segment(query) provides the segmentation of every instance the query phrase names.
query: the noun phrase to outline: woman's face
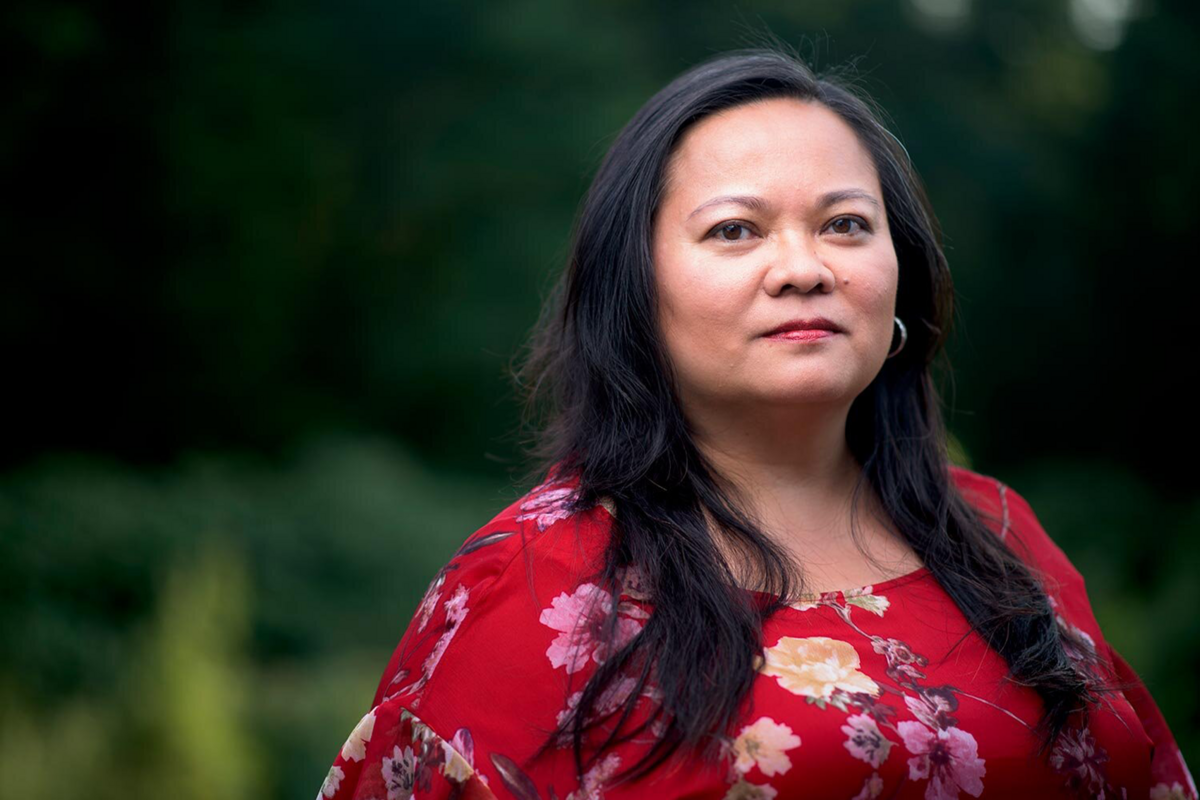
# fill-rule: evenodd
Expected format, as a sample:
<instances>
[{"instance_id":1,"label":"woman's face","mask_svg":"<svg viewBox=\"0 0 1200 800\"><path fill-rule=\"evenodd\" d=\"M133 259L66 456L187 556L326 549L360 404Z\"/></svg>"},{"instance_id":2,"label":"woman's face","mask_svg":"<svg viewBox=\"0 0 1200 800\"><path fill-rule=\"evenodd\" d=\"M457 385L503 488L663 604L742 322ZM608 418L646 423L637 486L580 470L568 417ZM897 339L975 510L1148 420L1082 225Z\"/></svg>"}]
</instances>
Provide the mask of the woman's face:
<instances>
[{"instance_id":1,"label":"woman's face","mask_svg":"<svg viewBox=\"0 0 1200 800\"><path fill-rule=\"evenodd\" d=\"M702 119L679 142L667 169L665 193L654 221L652 246L661 332L678 376L685 409L730 409L765 404L850 404L878 374L892 345L899 266L887 224L880 183L870 156L846 122L822 105L788 98L743 105ZM766 334L787 321L825 316L841 330L818 338L770 338Z\"/></svg>"}]
</instances>

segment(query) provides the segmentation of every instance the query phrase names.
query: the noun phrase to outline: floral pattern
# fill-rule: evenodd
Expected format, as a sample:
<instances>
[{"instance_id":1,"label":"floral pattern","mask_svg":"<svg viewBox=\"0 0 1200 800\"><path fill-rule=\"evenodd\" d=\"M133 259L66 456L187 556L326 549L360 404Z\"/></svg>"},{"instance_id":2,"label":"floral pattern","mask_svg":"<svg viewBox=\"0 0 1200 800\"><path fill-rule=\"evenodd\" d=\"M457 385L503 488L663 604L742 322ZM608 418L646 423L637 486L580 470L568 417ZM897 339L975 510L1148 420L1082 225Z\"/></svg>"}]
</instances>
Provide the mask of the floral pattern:
<instances>
[{"instance_id":1,"label":"floral pattern","mask_svg":"<svg viewBox=\"0 0 1200 800\"><path fill-rule=\"evenodd\" d=\"M1001 694L999 678L982 667L953 671L953 646L971 631L953 618L957 610L926 571L881 584L806 596L763 624L763 647L756 659L752 711L720 738L722 762L715 773L691 768L673 771L666 784L614 784L614 777L641 756L654 738L640 734L575 770L568 734L582 700L584 680L642 634L652 615L652 573L633 563L619 570L614 588L579 573L574 537L539 536L576 514L585 524L574 529L600 542L617 509L610 498L601 498L602 515L578 509L572 480L548 479L471 537L429 583L379 687L374 705L353 727L318 789L318 800L513 799L527 800L617 800L678 794L714 800L760 800L796 796L844 797L851 800L917 795L933 800L1011 793L1020 775L989 767L989 755L1013 752L1014 736L1032 732L1034 716L1027 694ZM1087 723L1068 727L1044 761L1037 796L1128 798L1147 795L1153 800L1197 800L1196 787L1160 713L1144 687L1122 698L1107 696ZM661 689L631 666L622 668L600 694L583 726L613 733L624 724L623 709L647 715L649 735L662 736L668 725ZM1085 665L1096 656L1135 676L1099 634L1080 583L1065 572L1049 598L1072 663L1090 681ZM1019 495L996 482L991 497L1001 540L1045 541ZM555 728L561 733L538 761L532 752ZM982 493L990 480L973 473L956 473ZM522 548L534 548L532 576L523 571ZM937 624L917 625L913 607ZM497 736L497 719L514 721Z\"/></svg>"},{"instance_id":2,"label":"floral pattern","mask_svg":"<svg viewBox=\"0 0 1200 800\"><path fill-rule=\"evenodd\" d=\"M822 706L833 698L835 691L880 694L879 685L859 670L860 660L857 651L847 642L826 637L793 638L785 636L774 646L766 650L764 674L776 677L782 687L795 694L806 696Z\"/></svg>"},{"instance_id":3,"label":"floral pattern","mask_svg":"<svg viewBox=\"0 0 1200 800\"><path fill-rule=\"evenodd\" d=\"M787 725L778 723L769 717L761 717L755 722L743 728L733 745L734 768L743 775L755 767L766 776L782 775L792 768L792 764L785 751L801 746L801 740Z\"/></svg>"},{"instance_id":4,"label":"floral pattern","mask_svg":"<svg viewBox=\"0 0 1200 800\"><path fill-rule=\"evenodd\" d=\"M469 610L466 605L469 594L467 587L460 585L455 588L452 597L444 602L445 621L439 635L431 651L422 663L420 677L407 687L397 690L396 695L412 695L412 705L415 709L420 703L420 693L432 677L437 666ZM393 682L400 678L399 673Z\"/></svg>"},{"instance_id":5,"label":"floral pattern","mask_svg":"<svg viewBox=\"0 0 1200 800\"><path fill-rule=\"evenodd\" d=\"M576 493L570 485L548 481L533 489L529 498L520 504L520 513L515 516L517 522L533 519L539 531L543 531L556 522L571 516L571 507Z\"/></svg>"},{"instance_id":6,"label":"floral pattern","mask_svg":"<svg viewBox=\"0 0 1200 800\"><path fill-rule=\"evenodd\" d=\"M607 592L590 583L583 583L570 595L563 593L552 601L551 607L544 610L539 618L540 622L559 633L545 653L554 667L566 667L567 674L580 671L591 661L599 664L604 662L610 650L602 641L601 631L613 613L613 605ZM637 635L642 626L638 620L625 616L617 618L616 648L623 647Z\"/></svg>"},{"instance_id":7,"label":"floral pattern","mask_svg":"<svg viewBox=\"0 0 1200 800\"><path fill-rule=\"evenodd\" d=\"M848 716L845 724L840 729L847 737L844 746L854 757L862 760L877 769L886 760L893 743L887 739L879 729L874 717L860 713Z\"/></svg>"},{"instance_id":8,"label":"floral pattern","mask_svg":"<svg viewBox=\"0 0 1200 800\"><path fill-rule=\"evenodd\" d=\"M986 774L984 760L977 757L977 743L973 736L957 727L932 729L920 722L902 721L896 727L912 757L908 759L909 777L915 780L928 779L929 785L925 793L927 800L958 797L960 789L977 798L983 791L982 777Z\"/></svg>"},{"instance_id":9,"label":"floral pattern","mask_svg":"<svg viewBox=\"0 0 1200 800\"><path fill-rule=\"evenodd\" d=\"M888 759L894 745L899 743L908 751L907 779L926 782L925 800L957 799L962 791L977 798L982 792L986 766L973 735L959 727L953 712L958 708L957 691L953 686L923 686L929 660L900 639L868 633L851 619L851 608L862 608L881 618L892 604L884 595L874 593L872 585L848 591L823 593L818 600L798 605L798 610L809 611L823 607L832 609L843 623L866 640L874 653L884 657L886 677L896 684L891 690L902 695L906 708L915 720L891 721L896 709L880 702L883 686L862 672L858 652L849 642L829 637L781 637L775 645L766 649L761 673L777 678L782 689L804 696L823 710L827 705L848 714L840 730L846 737L844 747L851 756L878 770ZM865 783L857 796L872 797L879 787L877 771ZM899 741L889 740L884 731L891 730Z\"/></svg>"}]
</instances>

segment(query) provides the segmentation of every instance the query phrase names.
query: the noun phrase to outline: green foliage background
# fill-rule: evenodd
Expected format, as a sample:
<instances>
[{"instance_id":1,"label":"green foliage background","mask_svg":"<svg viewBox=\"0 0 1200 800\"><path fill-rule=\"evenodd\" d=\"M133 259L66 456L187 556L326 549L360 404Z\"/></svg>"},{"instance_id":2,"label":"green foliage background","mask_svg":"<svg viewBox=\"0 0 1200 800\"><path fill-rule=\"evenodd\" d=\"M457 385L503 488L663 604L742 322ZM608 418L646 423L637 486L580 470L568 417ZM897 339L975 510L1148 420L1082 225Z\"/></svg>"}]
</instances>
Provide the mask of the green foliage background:
<instances>
[{"instance_id":1,"label":"green foliage background","mask_svg":"<svg viewBox=\"0 0 1200 800\"><path fill-rule=\"evenodd\" d=\"M8 209L0 221L7 252L0 302L6 431L0 485L0 773L12 797L61 797L84 776L91 797L310 797L342 741L367 706L376 680L429 579L459 543L526 487L514 486L516 409L506 375L563 260L573 212L614 133L655 90L694 62L769 30L822 68L856 62L858 83L882 102L926 182L944 228L959 299L953 375L943 376L951 425L963 461L1019 490L1084 575L1104 632L1146 680L1192 764L1200 763L1198 583L1200 504L1195 488L1191 337L1197 284L1190 257L1196 178L1197 5L1178 0L848 0L844 2L445 2L418 6L357 2L168 2L151 5L14 2L1 13L9 72L0 137Z\"/></svg>"}]
</instances>

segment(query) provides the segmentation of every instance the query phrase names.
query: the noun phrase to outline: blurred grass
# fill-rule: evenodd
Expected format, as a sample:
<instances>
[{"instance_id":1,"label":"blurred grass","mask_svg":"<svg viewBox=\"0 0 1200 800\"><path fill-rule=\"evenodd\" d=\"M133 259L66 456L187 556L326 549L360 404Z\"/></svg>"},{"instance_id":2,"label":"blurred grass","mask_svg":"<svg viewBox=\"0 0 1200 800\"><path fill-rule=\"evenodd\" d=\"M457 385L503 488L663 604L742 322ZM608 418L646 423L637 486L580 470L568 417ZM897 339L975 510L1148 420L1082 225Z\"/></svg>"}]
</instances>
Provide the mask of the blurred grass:
<instances>
[{"instance_id":1,"label":"blurred grass","mask_svg":"<svg viewBox=\"0 0 1200 800\"><path fill-rule=\"evenodd\" d=\"M5 596L0 610L4 649L0 682L5 712L0 723L0 773L22 798L61 798L68 782L86 773L97 797L287 797L311 795L348 731L369 706L377 679L429 581L462 540L509 502L500 487L474 479L427 472L396 446L366 437L328 437L310 441L278 464L239 454L192 454L172 469L141 471L88 457L49 457L0 478L0 578Z\"/></svg>"}]
</instances>

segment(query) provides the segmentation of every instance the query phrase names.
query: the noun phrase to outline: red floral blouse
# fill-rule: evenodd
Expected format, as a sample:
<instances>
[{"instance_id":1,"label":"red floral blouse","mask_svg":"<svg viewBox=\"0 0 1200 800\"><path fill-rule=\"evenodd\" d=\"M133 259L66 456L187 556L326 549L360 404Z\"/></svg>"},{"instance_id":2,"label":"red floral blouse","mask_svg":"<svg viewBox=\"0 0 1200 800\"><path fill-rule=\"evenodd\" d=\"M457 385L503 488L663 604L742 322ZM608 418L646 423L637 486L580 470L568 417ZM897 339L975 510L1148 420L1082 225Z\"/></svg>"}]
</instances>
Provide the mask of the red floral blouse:
<instances>
[{"instance_id":1,"label":"red floral blouse","mask_svg":"<svg viewBox=\"0 0 1200 800\"><path fill-rule=\"evenodd\" d=\"M637 635L651 612L635 567L625 572L620 603L614 609L607 593L583 578L598 567L612 515L606 503L572 516L565 507L575 483L548 479L472 534L432 581L383 675L371 708L349 735L318 793L318 799L499 798L566 800L637 798L900 798L1017 797L1192 798L1198 793L1171 731L1144 684L1121 695L1104 695L1086 727L1073 726L1045 761L1036 759L1032 729L1043 707L1035 691L1004 681L1007 665L975 632L926 567L877 584L824 593L781 610L766 622L750 713L723 739L723 761L715 767L692 755L639 781L609 786L609 777L639 759L653 738L627 742L578 776L568 741L529 764L525 760L574 709L584 684L607 653L591 632L614 613L622 643ZM996 479L952 465L951 475L966 498L989 516L988 526L1051 577L1046 588L1063 627L1079 631L1124 680L1137 680L1135 673L1102 637L1079 573L1045 532L1025 499ZM636 683L632 677L614 683L598 708L601 713L621 706ZM656 703L655 687L647 683L638 708Z\"/></svg>"}]
</instances>

